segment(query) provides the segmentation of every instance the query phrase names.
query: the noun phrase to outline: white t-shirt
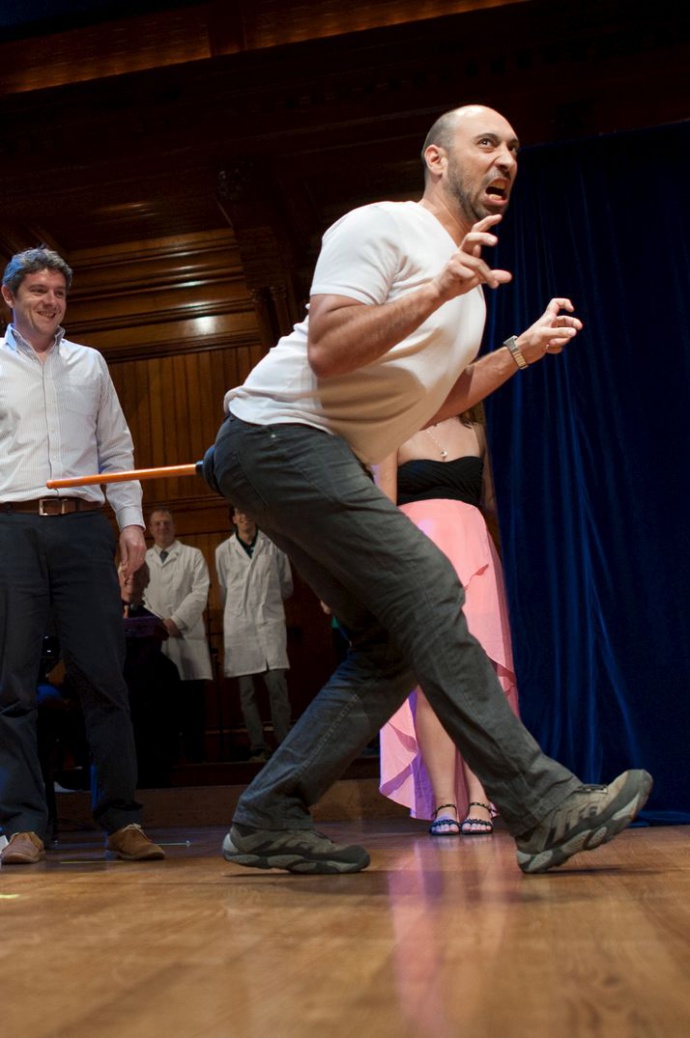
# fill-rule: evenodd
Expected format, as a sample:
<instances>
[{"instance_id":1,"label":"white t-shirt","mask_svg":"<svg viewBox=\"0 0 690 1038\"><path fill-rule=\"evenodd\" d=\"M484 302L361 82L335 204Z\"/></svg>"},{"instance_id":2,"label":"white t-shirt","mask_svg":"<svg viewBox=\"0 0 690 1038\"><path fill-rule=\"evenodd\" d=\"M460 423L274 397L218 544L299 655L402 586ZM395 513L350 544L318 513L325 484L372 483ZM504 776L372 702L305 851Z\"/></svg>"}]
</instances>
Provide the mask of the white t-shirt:
<instances>
[{"instance_id":1,"label":"white t-shirt","mask_svg":"<svg viewBox=\"0 0 690 1038\"><path fill-rule=\"evenodd\" d=\"M376 464L426 424L440 407L457 378L479 351L485 318L485 302L481 287L445 303L406 338L380 358L352 372L324 379L316 377L309 364L307 352L308 318L293 328L254 368L243 385L226 393L225 408L241 419L257 424L304 423L344 437L363 462ZM440 271L457 247L436 217L416 202L380 202L353 210L334 224L324 236L310 295L338 294L370 306L394 301L426 283Z\"/></svg>"}]
</instances>

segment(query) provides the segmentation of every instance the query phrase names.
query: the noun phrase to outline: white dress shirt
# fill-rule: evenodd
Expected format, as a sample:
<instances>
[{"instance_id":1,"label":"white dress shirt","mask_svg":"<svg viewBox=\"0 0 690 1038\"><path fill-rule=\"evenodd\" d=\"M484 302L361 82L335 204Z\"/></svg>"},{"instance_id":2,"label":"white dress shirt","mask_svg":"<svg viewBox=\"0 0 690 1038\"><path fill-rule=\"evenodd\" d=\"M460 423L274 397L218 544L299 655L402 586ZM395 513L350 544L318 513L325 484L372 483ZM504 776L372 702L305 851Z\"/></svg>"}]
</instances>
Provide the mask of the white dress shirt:
<instances>
[{"instance_id":1,"label":"white dress shirt","mask_svg":"<svg viewBox=\"0 0 690 1038\"><path fill-rule=\"evenodd\" d=\"M105 500L101 485L84 486L59 492L46 490L46 480L133 469L133 448L132 439L104 358L97 350L65 340L64 329L59 328L55 341L42 362L31 347L11 325L0 342L0 502L32 500L58 494L100 502ZM141 485L136 481L108 484L106 494L121 529L129 525L143 526Z\"/></svg>"}]
</instances>

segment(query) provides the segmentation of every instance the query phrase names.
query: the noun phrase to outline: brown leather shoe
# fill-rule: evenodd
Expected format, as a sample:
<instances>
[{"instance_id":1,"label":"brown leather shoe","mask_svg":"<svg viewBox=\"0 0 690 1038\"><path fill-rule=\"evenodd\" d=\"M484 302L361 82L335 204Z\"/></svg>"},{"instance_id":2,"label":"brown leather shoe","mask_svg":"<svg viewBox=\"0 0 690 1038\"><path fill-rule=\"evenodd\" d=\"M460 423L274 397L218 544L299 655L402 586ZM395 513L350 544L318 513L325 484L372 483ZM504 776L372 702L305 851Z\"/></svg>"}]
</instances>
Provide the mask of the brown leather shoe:
<instances>
[{"instance_id":1,"label":"brown leather shoe","mask_svg":"<svg viewBox=\"0 0 690 1038\"><path fill-rule=\"evenodd\" d=\"M109 835L106 844L106 853L124 860L133 861L159 860L165 858L165 853L161 847L153 843L144 832L140 825L133 823Z\"/></svg>"},{"instance_id":2,"label":"brown leather shoe","mask_svg":"<svg viewBox=\"0 0 690 1038\"><path fill-rule=\"evenodd\" d=\"M45 849L43 841L33 832L20 832L12 835L8 843L0 853L0 861L3 865L16 864L32 864L37 863L45 858Z\"/></svg>"}]
</instances>

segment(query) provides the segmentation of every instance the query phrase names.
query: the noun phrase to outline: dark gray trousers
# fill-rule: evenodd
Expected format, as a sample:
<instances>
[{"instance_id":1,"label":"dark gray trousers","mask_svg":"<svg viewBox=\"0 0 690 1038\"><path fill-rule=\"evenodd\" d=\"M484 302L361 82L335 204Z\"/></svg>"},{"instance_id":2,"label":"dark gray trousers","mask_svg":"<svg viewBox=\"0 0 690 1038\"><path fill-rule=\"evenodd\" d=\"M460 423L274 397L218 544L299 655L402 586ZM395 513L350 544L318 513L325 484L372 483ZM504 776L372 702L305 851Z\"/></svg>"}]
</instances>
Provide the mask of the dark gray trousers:
<instances>
[{"instance_id":1,"label":"dark gray trousers","mask_svg":"<svg viewBox=\"0 0 690 1038\"><path fill-rule=\"evenodd\" d=\"M255 426L231 417L221 427L215 447L215 474L224 496L254 519L258 526L287 554L297 569L352 635L352 650L239 800L234 821L267 829L310 828L309 810L360 753L418 683L423 688L437 715L497 807L513 836L529 830L581 783L569 770L547 757L510 709L486 655L468 631L462 611L464 592L448 559L374 485L343 439L300 424Z\"/></svg>"}]
</instances>

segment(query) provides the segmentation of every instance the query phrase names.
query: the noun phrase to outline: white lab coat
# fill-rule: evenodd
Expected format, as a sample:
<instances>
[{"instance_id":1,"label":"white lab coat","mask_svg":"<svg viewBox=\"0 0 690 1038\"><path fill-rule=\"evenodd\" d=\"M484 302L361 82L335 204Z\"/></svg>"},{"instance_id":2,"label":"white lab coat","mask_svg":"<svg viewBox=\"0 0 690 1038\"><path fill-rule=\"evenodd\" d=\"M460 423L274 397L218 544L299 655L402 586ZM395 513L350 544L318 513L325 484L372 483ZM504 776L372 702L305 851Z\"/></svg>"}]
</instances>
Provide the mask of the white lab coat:
<instances>
[{"instance_id":1,"label":"white lab coat","mask_svg":"<svg viewBox=\"0 0 690 1038\"><path fill-rule=\"evenodd\" d=\"M249 674L263 673L267 669L288 669L287 636L283 600L293 593L293 581L288 558L259 530L251 560L234 534L218 546L215 554L217 574L223 598L224 658L224 669L226 676L233 677Z\"/></svg>"},{"instance_id":2,"label":"white lab coat","mask_svg":"<svg viewBox=\"0 0 690 1038\"><path fill-rule=\"evenodd\" d=\"M171 618L180 630L182 638L171 637L162 643L162 650L175 664L182 680L212 680L212 668L203 615L208 599L210 581L208 569L202 551L175 540L168 550L168 557L162 562L157 548L150 548L145 556L152 577L144 596L144 603L150 611L163 618Z\"/></svg>"}]
</instances>

